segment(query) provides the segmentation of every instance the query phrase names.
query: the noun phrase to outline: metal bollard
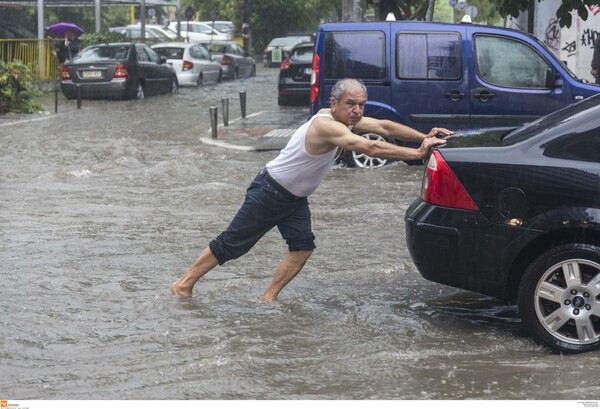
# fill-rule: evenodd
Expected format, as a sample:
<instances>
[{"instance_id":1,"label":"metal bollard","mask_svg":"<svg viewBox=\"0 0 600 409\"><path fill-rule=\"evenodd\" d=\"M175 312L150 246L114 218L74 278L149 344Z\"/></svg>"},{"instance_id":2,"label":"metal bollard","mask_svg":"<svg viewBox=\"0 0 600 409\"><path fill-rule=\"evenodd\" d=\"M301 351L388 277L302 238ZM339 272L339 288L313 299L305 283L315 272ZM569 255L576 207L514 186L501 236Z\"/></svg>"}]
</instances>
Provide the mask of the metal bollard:
<instances>
[{"instance_id":1,"label":"metal bollard","mask_svg":"<svg viewBox=\"0 0 600 409\"><path fill-rule=\"evenodd\" d=\"M240 91L239 94L241 109L241 114L242 118L246 118L246 91Z\"/></svg>"},{"instance_id":2,"label":"metal bollard","mask_svg":"<svg viewBox=\"0 0 600 409\"><path fill-rule=\"evenodd\" d=\"M57 113L58 109L58 87L55 87L55 113Z\"/></svg>"},{"instance_id":3,"label":"metal bollard","mask_svg":"<svg viewBox=\"0 0 600 409\"><path fill-rule=\"evenodd\" d=\"M228 126L229 112L229 100L228 98L224 98L220 101L222 102L223 118L223 124L224 126Z\"/></svg>"},{"instance_id":4,"label":"metal bollard","mask_svg":"<svg viewBox=\"0 0 600 409\"><path fill-rule=\"evenodd\" d=\"M76 92L77 104L77 108L80 109L81 107L81 88L79 84L76 87Z\"/></svg>"},{"instance_id":5,"label":"metal bollard","mask_svg":"<svg viewBox=\"0 0 600 409\"><path fill-rule=\"evenodd\" d=\"M209 109L211 128L212 138L217 140L217 132L218 124L217 125L218 108L216 107L210 107Z\"/></svg>"}]
</instances>

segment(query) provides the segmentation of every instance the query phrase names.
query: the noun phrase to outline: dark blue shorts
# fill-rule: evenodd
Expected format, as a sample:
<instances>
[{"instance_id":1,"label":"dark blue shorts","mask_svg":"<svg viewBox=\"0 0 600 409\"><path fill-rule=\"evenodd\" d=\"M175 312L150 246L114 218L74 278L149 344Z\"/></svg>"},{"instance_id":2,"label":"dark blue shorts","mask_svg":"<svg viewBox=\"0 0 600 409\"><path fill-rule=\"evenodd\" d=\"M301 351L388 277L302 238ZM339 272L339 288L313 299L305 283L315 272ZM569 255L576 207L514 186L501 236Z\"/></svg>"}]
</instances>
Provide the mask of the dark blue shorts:
<instances>
[{"instance_id":1,"label":"dark blue shorts","mask_svg":"<svg viewBox=\"0 0 600 409\"><path fill-rule=\"evenodd\" d=\"M311 215L307 198L294 196L274 181L264 168L256 177L247 190L245 201L226 230L208 244L220 264L239 257L246 253L269 231L276 226L287 243L289 251L302 251L315 249L314 238L311 225Z\"/></svg>"}]
</instances>

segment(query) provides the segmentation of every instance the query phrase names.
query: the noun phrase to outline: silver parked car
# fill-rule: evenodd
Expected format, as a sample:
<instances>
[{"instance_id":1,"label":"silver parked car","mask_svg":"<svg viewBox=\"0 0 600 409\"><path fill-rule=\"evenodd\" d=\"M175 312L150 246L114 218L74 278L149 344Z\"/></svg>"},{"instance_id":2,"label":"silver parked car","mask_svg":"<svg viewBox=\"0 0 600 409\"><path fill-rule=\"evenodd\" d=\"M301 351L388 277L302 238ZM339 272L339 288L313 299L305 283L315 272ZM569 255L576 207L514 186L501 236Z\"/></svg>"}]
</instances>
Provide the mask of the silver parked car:
<instances>
[{"instance_id":1,"label":"silver parked car","mask_svg":"<svg viewBox=\"0 0 600 409\"><path fill-rule=\"evenodd\" d=\"M234 79L255 76L256 72L255 60L252 57L245 55L243 48L236 41L214 41L203 43L203 44L211 53L214 57L221 65L224 79Z\"/></svg>"},{"instance_id":2,"label":"silver parked car","mask_svg":"<svg viewBox=\"0 0 600 409\"><path fill-rule=\"evenodd\" d=\"M217 83L221 82L223 75L221 65L201 43L173 42L154 44L151 48L160 56L166 58L167 63L171 65L177 74L178 81L180 86L200 86L205 83Z\"/></svg>"},{"instance_id":3,"label":"silver parked car","mask_svg":"<svg viewBox=\"0 0 600 409\"><path fill-rule=\"evenodd\" d=\"M180 23L180 32L181 36L191 42L195 42L217 40L231 40L231 33L223 33L207 24L197 21L184 21ZM177 33L177 22L171 22L168 27Z\"/></svg>"}]
</instances>

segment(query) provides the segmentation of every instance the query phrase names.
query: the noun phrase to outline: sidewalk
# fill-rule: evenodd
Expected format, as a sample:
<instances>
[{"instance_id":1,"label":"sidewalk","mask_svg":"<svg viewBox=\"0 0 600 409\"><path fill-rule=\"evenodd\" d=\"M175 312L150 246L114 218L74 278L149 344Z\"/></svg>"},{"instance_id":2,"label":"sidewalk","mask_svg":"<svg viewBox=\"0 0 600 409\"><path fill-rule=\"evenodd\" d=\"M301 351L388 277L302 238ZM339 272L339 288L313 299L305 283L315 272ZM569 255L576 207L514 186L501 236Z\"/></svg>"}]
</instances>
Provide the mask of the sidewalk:
<instances>
[{"instance_id":1,"label":"sidewalk","mask_svg":"<svg viewBox=\"0 0 600 409\"><path fill-rule=\"evenodd\" d=\"M217 128L217 137L213 138L212 129L209 128L204 136L200 138L201 142L212 145L222 146L226 148L253 151L281 150L285 146L296 129L302 125L309 117L308 111L290 110L278 110L276 111L263 111L246 115L246 118L241 118L230 119L227 127L221 122Z\"/></svg>"}]
</instances>

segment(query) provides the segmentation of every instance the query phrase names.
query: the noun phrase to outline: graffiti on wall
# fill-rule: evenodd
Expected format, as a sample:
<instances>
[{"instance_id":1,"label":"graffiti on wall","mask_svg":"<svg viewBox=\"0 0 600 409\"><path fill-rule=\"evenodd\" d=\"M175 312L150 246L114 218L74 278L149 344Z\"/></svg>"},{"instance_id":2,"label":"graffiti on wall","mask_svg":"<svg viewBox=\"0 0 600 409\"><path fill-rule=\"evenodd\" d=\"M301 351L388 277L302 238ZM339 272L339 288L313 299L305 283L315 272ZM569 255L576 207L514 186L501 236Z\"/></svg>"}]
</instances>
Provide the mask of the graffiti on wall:
<instances>
[{"instance_id":1,"label":"graffiti on wall","mask_svg":"<svg viewBox=\"0 0 600 409\"><path fill-rule=\"evenodd\" d=\"M545 33L544 43L552 50L556 52L559 48L561 28L557 19L551 18L546 28Z\"/></svg>"},{"instance_id":2,"label":"graffiti on wall","mask_svg":"<svg viewBox=\"0 0 600 409\"><path fill-rule=\"evenodd\" d=\"M593 30L589 29L585 29L582 34L580 38L580 45L585 48L586 47L593 48L594 42L598 35L600 35L598 31ZM588 19L591 19L591 16L595 16L600 14L600 5L589 5L588 8L590 13L589 14Z\"/></svg>"}]
</instances>

